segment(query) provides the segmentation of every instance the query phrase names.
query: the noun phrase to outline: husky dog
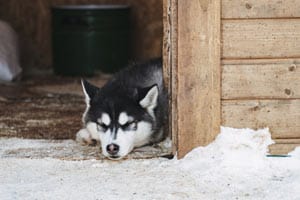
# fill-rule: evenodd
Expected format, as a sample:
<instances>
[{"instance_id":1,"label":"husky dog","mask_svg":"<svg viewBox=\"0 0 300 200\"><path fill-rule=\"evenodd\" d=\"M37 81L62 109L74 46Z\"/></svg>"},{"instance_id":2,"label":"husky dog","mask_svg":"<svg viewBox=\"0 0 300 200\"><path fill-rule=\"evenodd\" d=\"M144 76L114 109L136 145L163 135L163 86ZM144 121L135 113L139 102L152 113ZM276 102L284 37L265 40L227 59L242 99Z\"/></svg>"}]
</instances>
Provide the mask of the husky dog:
<instances>
[{"instance_id":1,"label":"husky dog","mask_svg":"<svg viewBox=\"0 0 300 200\"><path fill-rule=\"evenodd\" d=\"M137 64L124 69L117 74L101 88L95 86L82 79L82 85L85 96L86 104L86 109L83 115L83 121L85 128L80 130L77 134L77 141L81 142L90 143L93 141L100 141L103 155L113 160L121 159L133 150L133 148L159 142L165 138L164 123L165 125L167 114L167 94L163 84L162 65L161 59L155 59L143 64Z\"/></svg>"}]
</instances>

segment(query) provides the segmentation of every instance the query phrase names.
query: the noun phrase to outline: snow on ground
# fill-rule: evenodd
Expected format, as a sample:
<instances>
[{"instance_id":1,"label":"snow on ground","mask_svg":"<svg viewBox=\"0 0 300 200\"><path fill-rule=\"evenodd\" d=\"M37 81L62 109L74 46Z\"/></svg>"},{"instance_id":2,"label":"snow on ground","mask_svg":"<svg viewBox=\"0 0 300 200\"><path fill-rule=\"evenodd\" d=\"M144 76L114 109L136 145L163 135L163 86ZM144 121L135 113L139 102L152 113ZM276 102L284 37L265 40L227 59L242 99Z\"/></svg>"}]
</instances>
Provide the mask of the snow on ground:
<instances>
[{"instance_id":1,"label":"snow on ground","mask_svg":"<svg viewBox=\"0 0 300 200\"><path fill-rule=\"evenodd\" d=\"M272 143L268 128L256 131L249 129L235 129L222 127L221 132L214 142L207 146L196 148L184 158L180 160L175 159L169 160L161 158L142 160L126 160L117 162L105 160L70 161L46 158L39 159L11 158L0 158L0 200L13 199L102 199L106 200L115 199L197 199L203 199L207 200L214 199L241 199L300 200L300 147L291 153L291 157L280 158L266 157L268 145ZM7 147L0 150L0 157L3 152Z\"/></svg>"}]
</instances>

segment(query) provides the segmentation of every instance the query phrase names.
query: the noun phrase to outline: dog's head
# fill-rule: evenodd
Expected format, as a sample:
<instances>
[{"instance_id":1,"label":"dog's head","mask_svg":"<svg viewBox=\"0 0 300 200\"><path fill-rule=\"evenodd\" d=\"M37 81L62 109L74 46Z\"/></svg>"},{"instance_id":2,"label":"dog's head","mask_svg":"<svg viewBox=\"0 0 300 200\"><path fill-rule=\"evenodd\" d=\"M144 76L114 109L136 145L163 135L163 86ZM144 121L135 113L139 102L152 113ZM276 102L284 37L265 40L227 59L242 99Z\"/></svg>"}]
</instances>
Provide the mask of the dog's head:
<instances>
[{"instance_id":1,"label":"dog's head","mask_svg":"<svg viewBox=\"0 0 300 200\"><path fill-rule=\"evenodd\" d=\"M157 84L147 88L119 88L123 86L104 87L100 89L86 81L82 79L82 85L85 96L87 106L83 116L83 120L88 130L94 134L98 134L101 144L103 155L111 159L117 160L122 158L132 151L134 147L141 146L149 143L149 140L153 131L153 125L155 122L155 116L154 111L157 105L158 95L158 89Z\"/></svg>"}]
</instances>

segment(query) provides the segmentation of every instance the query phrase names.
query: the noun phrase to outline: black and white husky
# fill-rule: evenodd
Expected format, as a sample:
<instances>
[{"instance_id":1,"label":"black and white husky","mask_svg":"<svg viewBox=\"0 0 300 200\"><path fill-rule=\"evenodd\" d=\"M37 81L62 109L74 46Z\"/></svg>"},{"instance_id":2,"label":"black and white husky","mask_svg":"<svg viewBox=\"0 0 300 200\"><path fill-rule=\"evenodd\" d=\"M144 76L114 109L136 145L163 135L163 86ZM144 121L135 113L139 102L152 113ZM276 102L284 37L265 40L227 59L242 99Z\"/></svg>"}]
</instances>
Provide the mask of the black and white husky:
<instances>
[{"instance_id":1,"label":"black and white husky","mask_svg":"<svg viewBox=\"0 0 300 200\"><path fill-rule=\"evenodd\" d=\"M166 121L167 111L167 94L163 83L162 64L161 59L156 59L143 64L138 64L129 67L119 72L101 88L95 86L82 79L82 85L85 97L87 107L83 115L83 121L85 128L80 130L77 134L77 141L86 143L90 143L95 140L100 141L103 155L111 159L120 159L132 151L134 147L138 147L154 143L159 142L165 138L164 125Z\"/></svg>"}]
</instances>

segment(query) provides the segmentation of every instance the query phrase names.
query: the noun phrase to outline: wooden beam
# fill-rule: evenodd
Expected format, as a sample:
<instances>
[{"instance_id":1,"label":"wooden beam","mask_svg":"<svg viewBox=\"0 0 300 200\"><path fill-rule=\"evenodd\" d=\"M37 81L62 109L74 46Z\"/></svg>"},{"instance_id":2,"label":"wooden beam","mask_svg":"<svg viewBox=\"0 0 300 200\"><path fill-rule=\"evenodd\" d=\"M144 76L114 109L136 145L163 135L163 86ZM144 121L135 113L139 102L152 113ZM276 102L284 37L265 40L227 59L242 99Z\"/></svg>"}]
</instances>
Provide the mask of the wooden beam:
<instances>
[{"instance_id":1,"label":"wooden beam","mask_svg":"<svg viewBox=\"0 0 300 200\"><path fill-rule=\"evenodd\" d=\"M230 19L253 18L287 18L300 17L300 0L284 0L280 1L274 0L249 0L245 1L237 0L222 0L222 18L225 19L232 18Z\"/></svg>"},{"instance_id":2,"label":"wooden beam","mask_svg":"<svg viewBox=\"0 0 300 200\"><path fill-rule=\"evenodd\" d=\"M265 58L300 58L300 19L258 19L256 20L222 20L222 36L223 40L222 51L222 58L229 59L236 59L243 58L241 59L258 58L260 59Z\"/></svg>"},{"instance_id":3,"label":"wooden beam","mask_svg":"<svg viewBox=\"0 0 300 200\"><path fill-rule=\"evenodd\" d=\"M287 154L294 150L295 148L300 146L300 142L299 144L279 144L275 143L277 144L273 144L268 147L270 155L271 154Z\"/></svg>"},{"instance_id":4,"label":"wooden beam","mask_svg":"<svg viewBox=\"0 0 300 200\"><path fill-rule=\"evenodd\" d=\"M222 99L247 99L256 98L267 99L265 98L274 99L276 98L281 99L289 99L300 98L300 59L284 59L282 60L270 59L268 60L249 60L241 62L237 59L230 63L229 61L222 65Z\"/></svg>"},{"instance_id":5,"label":"wooden beam","mask_svg":"<svg viewBox=\"0 0 300 200\"><path fill-rule=\"evenodd\" d=\"M213 140L219 132L220 124L220 12L220 1L196 0L178 0L178 44L177 55L178 63L176 67L172 68L172 88L176 84L176 94L172 94L174 103L172 109L176 111L176 118L173 118L173 125L177 131L177 143L178 157L181 158L188 152L194 148L201 145L206 145Z\"/></svg>"},{"instance_id":6,"label":"wooden beam","mask_svg":"<svg viewBox=\"0 0 300 200\"><path fill-rule=\"evenodd\" d=\"M288 138L293 139L300 138L300 99L290 100L256 100L253 99L249 100L222 100L222 125L237 128L253 128L253 129L269 127L273 139Z\"/></svg>"},{"instance_id":7,"label":"wooden beam","mask_svg":"<svg viewBox=\"0 0 300 200\"><path fill-rule=\"evenodd\" d=\"M171 30L170 39L171 44L170 69L171 78L170 81L171 85L170 86L171 93L170 98L171 117L170 120L172 140L173 147L173 151L174 155L177 153L178 147L178 136L177 115L177 100L176 100L178 92L177 89L177 80L178 72L177 74L178 60L178 0L170 0L170 23L171 27L170 32Z\"/></svg>"},{"instance_id":8,"label":"wooden beam","mask_svg":"<svg viewBox=\"0 0 300 200\"><path fill-rule=\"evenodd\" d=\"M162 48L163 64L164 80L165 86L168 90L170 93L170 69L171 51L170 53L171 47L171 43L170 41L171 37L171 33L170 14L170 0L163 0L163 44Z\"/></svg>"},{"instance_id":9,"label":"wooden beam","mask_svg":"<svg viewBox=\"0 0 300 200\"><path fill-rule=\"evenodd\" d=\"M177 95L177 83L176 79L177 75L177 12L178 0L163 0L163 10L164 14L163 19L164 28L163 47L163 59L164 79L165 85L168 90L169 96L169 125L166 131L168 131L172 139L172 151L174 155L177 153L177 108L176 103L177 103L176 99Z\"/></svg>"}]
</instances>

